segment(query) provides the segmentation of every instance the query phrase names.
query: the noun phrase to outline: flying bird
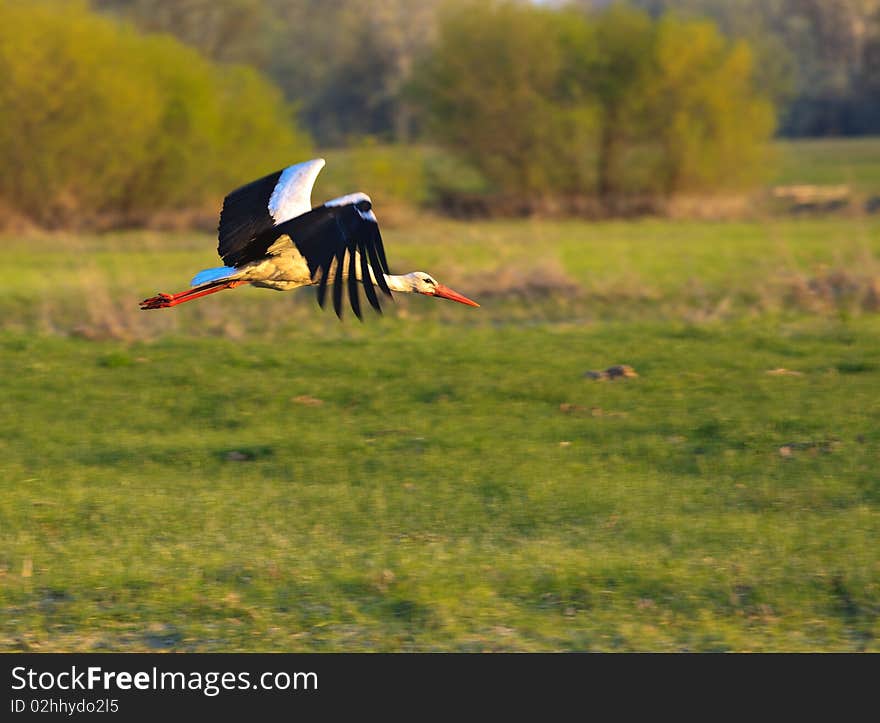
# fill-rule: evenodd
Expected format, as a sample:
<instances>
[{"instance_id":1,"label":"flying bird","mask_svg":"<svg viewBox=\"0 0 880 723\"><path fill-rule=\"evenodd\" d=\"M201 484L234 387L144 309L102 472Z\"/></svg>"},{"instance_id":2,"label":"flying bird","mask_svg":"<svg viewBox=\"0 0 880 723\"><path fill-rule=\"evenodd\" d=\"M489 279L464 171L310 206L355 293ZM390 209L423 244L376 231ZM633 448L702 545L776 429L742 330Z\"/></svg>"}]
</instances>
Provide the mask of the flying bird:
<instances>
[{"instance_id":1,"label":"flying bird","mask_svg":"<svg viewBox=\"0 0 880 723\"><path fill-rule=\"evenodd\" d=\"M293 165L233 190L224 200L218 227L218 252L225 265L200 271L192 280L190 289L176 294L159 294L140 302L140 309L148 310L172 307L213 293L247 284L282 291L305 286L316 286L318 304L323 307L330 284L335 313L341 318L345 291L353 313L361 319L360 285L369 304L381 314L378 290L389 297L395 292L416 293L448 299L475 307L479 304L439 283L429 274L417 271L402 275L390 274L376 216L369 196L361 192L349 194L312 208L311 193L315 180L326 161L319 158Z\"/></svg>"}]
</instances>

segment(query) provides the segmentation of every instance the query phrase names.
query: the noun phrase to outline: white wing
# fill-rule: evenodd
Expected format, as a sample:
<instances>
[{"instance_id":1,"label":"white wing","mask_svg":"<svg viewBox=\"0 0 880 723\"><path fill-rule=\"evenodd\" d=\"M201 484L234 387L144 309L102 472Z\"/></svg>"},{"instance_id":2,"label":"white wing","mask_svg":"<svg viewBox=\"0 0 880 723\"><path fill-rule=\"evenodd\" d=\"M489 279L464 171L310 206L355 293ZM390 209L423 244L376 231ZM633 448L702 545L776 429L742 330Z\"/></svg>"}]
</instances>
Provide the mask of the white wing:
<instances>
[{"instance_id":1,"label":"white wing","mask_svg":"<svg viewBox=\"0 0 880 723\"><path fill-rule=\"evenodd\" d=\"M311 192L317 176L326 163L324 159L318 158L291 166L283 170L272 192L268 202L268 210L276 225L296 217L311 210Z\"/></svg>"}]
</instances>

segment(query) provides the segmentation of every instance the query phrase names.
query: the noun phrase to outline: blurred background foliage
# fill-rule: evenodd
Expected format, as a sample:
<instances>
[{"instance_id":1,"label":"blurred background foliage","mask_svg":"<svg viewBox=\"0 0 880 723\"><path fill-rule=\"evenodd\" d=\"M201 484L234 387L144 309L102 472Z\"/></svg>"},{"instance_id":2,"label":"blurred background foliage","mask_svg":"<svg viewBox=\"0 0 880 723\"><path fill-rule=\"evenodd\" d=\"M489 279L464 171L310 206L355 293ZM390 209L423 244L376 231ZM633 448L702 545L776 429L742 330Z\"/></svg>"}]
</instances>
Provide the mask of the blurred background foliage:
<instances>
[{"instance_id":1,"label":"blurred background foliage","mask_svg":"<svg viewBox=\"0 0 880 723\"><path fill-rule=\"evenodd\" d=\"M153 224L161 214L202 211L206 219L229 188L314 153L330 156L339 148L352 149L345 164L383 200L451 208L463 198L488 198L499 212L590 208L614 215L640 204L651 210L678 194L713 194L746 190L771 174L766 142L776 133L787 135L859 134L880 131L880 5L880 0L664 0L542 2L479 0L392 0L377 4L337 0L0 0L0 206L42 226ZM354 173L326 184L345 192Z\"/></svg>"},{"instance_id":2,"label":"blurred background foliage","mask_svg":"<svg viewBox=\"0 0 880 723\"><path fill-rule=\"evenodd\" d=\"M91 12L83 3L33 2L0 2L0 129L0 198L41 224L62 226L89 222L96 213L122 214L130 221L157 210L195 206L247 177L260 174L279 157L296 157L309 153L310 139L295 123L292 112L279 91L250 67L216 65L168 35L145 35L132 28Z\"/></svg>"},{"instance_id":3,"label":"blurred background foliage","mask_svg":"<svg viewBox=\"0 0 880 723\"><path fill-rule=\"evenodd\" d=\"M755 84L752 52L744 41L728 42L711 22L665 16L655 23L646 12L615 5L594 17L569 9L557 11L525 4L492 4L473 2L441 16L437 44L415 76L414 86L433 138L464 152L495 185L511 193L551 194L560 192L597 194L612 207L622 194L645 193L673 194L683 190L731 186L753 178L774 125L772 106Z\"/></svg>"}]
</instances>

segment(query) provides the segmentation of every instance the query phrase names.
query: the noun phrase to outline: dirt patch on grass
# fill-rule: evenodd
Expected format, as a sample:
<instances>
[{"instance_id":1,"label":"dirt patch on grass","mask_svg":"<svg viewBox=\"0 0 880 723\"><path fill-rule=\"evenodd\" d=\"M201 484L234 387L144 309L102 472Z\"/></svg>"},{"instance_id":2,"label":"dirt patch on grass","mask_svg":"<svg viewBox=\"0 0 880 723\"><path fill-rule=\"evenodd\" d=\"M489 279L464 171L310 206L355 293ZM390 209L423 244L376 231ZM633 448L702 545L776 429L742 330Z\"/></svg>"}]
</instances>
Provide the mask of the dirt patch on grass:
<instances>
[{"instance_id":1,"label":"dirt patch on grass","mask_svg":"<svg viewBox=\"0 0 880 723\"><path fill-rule=\"evenodd\" d=\"M860 273L844 269L829 269L813 275L793 274L786 277L783 281L782 299L785 307L817 313L825 313L833 311L854 311L875 312L880 311L880 275L871 272Z\"/></svg>"},{"instance_id":2,"label":"dirt patch on grass","mask_svg":"<svg viewBox=\"0 0 880 723\"><path fill-rule=\"evenodd\" d=\"M562 296L573 298L583 298L584 291L578 282L568 274L557 260L548 260L530 268L507 266L493 270L491 274L467 275L462 276L461 286L476 298L489 299L515 299L527 301Z\"/></svg>"}]
</instances>

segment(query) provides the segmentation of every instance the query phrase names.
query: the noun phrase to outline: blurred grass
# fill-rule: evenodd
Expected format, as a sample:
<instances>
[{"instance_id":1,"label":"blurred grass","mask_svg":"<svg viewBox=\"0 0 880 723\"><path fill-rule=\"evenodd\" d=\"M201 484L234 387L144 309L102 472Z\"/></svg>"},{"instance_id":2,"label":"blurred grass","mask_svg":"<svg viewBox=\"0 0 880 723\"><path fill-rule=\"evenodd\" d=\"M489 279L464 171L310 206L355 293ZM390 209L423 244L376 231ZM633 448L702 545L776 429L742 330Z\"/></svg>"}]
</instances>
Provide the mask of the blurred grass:
<instances>
[{"instance_id":1,"label":"blurred grass","mask_svg":"<svg viewBox=\"0 0 880 723\"><path fill-rule=\"evenodd\" d=\"M647 220L637 222L503 221L465 223L423 216L418 223L384 230L391 267L396 274L420 269L485 304L479 312L467 313L453 305L399 295L389 310L398 315L479 325L531 320L681 320L732 319L764 314L809 313L856 315L880 308L880 216L777 219L749 222L711 222ZM4 262L10 270L0 288L0 329L84 334L133 340L154 338L170 333L229 336L289 334L304 328L327 331L336 327L335 316L315 313L314 294L306 289L284 295L246 287L181 307L169 313L142 313L136 302L154 293L183 290L196 270L217 265L216 240L206 234L171 234L132 232L97 236L53 235L3 238ZM381 221L383 208L375 205Z\"/></svg>"},{"instance_id":2,"label":"blurred grass","mask_svg":"<svg viewBox=\"0 0 880 723\"><path fill-rule=\"evenodd\" d=\"M3 396L14 413L3 416L0 527L0 648L7 650L775 650L877 650L880 495L875 468L880 444L877 392L880 325L873 317L844 323L823 320L698 326L664 323L483 328L391 320L365 334L303 332L278 341L167 338L153 344L86 341L6 333L0 336ZM641 376L623 382L595 382L581 377L585 369L630 362ZM801 376L767 375L782 366Z\"/></svg>"},{"instance_id":3,"label":"blurred grass","mask_svg":"<svg viewBox=\"0 0 880 723\"><path fill-rule=\"evenodd\" d=\"M779 140L774 143L775 156L778 166L773 177L773 185L793 185L800 184L823 185L849 185L853 191L869 194L880 194L880 143L876 137L842 138Z\"/></svg>"},{"instance_id":4,"label":"blurred grass","mask_svg":"<svg viewBox=\"0 0 880 723\"><path fill-rule=\"evenodd\" d=\"M311 290L282 294L240 288L166 312L140 313L136 301L155 292L183 289L194 271L218 263L207 234L5 237L0 305L0 386L7 410L0 426L0 650L877 650L880 631L880 488L877 483L880 323L869 301L879 272L880 220L867 216L732 223L503 221L467 224L428 218L384 233L393 271L423 269L484 304L477 310L420 297L399 299L363 324L317 311ZM583 372L623 363L633 365L639 377L616 382L592 382Z\"/></svg>"}]
</instances>

